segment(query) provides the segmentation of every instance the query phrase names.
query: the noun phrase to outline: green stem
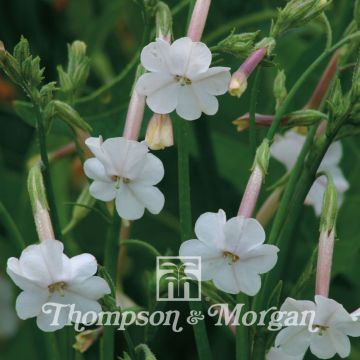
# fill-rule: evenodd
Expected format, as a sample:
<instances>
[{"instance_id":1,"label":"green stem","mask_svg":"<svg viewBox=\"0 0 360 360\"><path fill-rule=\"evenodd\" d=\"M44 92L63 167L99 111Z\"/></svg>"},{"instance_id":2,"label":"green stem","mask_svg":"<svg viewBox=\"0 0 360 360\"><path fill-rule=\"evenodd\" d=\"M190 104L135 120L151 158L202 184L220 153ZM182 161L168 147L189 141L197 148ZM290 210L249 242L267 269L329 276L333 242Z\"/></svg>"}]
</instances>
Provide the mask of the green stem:
<instances>
[{"instance_id":1,"label":"green stem","mask_svg":"<svg viewBox=\"0 0 360 360\"><path fill-rule=\"evenodd\" d=\"M193 234L192 225L190 190L189 158L189 156L187 145L187 140L189 136L189 131L190 123L179 118L176 118L177 141L178 147L178 175L179 197L179 210L181 235L182 241L191 239ZM197 324L193 325L194 332L198 355L200 360L211 360L212 358L206 327L203 321L199 321ZM198 301L190 301L189 304L191 310L202 312L202 303Z\"/></svg>"},{"instance_id":2,"label":"green stem","mask_svg":"<svg viewBox=\"0 0 360 360\"><path fill-rule=\"evenodd\" d=\"M18 251L21 252L26 246L25 242L15 222L1 201L0 202L0 218L5 228L6 228L8 237L15 242Z\"/></svg>"},{"instance_id":3,"label":"green stem","mask_svg":"<svg viewBox=\"0 0 360 360\"><path fill-rule=\"evenodd\" d=\"M240 320L238 325L237 323L236 330L236 360L250 360L250 336L249 327L242 324ZM244 313L250 310L249 305L249 299L247 295L241 293L237 295L237 304L244 304L243 309Z\"/></svg>"},{"instance_id":4,"label":"green stem","mask_svg":"<svg viewBox=\"0 0 360 360\"><path fill-rule=\"evenodd\" d=\"M249 138L250 148L252 156L255 156L257 144L256 146L256 127L255 116L256 110L257 98L259 87L261 71L260 67L258 67L256 71L254 82L251 93L250 107L249 112Z\"/></svg>"},{"instance_id":5,"label":"green stem","mask_svg":"<svg viewBox=\"0 0 360 360\"><path fill-rule=\"evenodd\" d=\"M321 63L326 57L352 39L360 36L360 31L356 32L357 33L352 34L341 40L337 43L322 53L304 72L298 80L294 85L290 91L287 97L281 107L279 108L269 129L266 137L269 141L271 143L274 137L281 119L287 112L290 104L301 87L305 82L311 74Z\"/></svg>"},{"instance_id":6,"label":"green stem","mask_svg":"<svg viewBox=\"0 0 360 360\"><path fill-rule=\"evenodd\" d=\"M114 284L116 279L117 257L119 245L120 219L118 215L114 204L113 215L113 224L109 228L105 245L104 258L104 265ZM115 358L114 348L115 344L114 340L115 332L115 328L111 326L105 326L103 336L101 347L101 360L108 360ZM117 294L112 294L115 299Z\"/></svg>"},{"instance_id":7,"label":"green stem","mask_svg":"<svg viewBox=\"0 0 360 360\"><path fill-rule=\"evenodd\" d=\"M129 247L133 246L138 247L140 247L146 250L151 254L156 257L161 256L160 252L153 246L148 243L141 240L129 239L125 239L127 240L121 240L119 244L124 245Z\"/></svg>"},{"instance_id":8,"label":"green stem","mask_svg":"<svg viewBox=\"0 0 360 360\"><path fill-rule=\"evenodd\" d=\"M58 240L61 240L62 236L60 224L57 211L54 193L51 177L50 171L50 167L48 158L46 142L46 136L43 121L42 114L39 106L35 105L34 104L37 116L36 123L37 129L41 160L43 165L43 170L44 182L46 190L49 207L50 214L54 231L55 238Z\"/></svg>"}]
</instances>

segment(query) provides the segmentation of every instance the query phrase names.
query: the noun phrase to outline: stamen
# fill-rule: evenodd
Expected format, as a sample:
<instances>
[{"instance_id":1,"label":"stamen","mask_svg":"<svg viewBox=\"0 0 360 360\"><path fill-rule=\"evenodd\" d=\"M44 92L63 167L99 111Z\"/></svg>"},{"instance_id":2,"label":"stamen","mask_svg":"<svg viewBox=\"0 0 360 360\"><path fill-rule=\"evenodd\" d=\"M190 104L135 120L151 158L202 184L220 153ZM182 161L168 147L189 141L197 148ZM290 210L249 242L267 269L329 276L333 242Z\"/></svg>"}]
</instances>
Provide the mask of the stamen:
<instances>
[{"instance_id":1,"label":"stamen","mask_svg":"<svg viewBox=\"0 0 360 360\"><path fill-rule=\"evenodd\" d=\"M176 81L180 83L181 86L190 85L192 84L192 81L188 78L184 76L176 75L175 78Z\"/></svg>"},{"instance_id":2,"label":"stamen","mask_svg":"<svg viewBox=\"0 0 360 360\"><path fill-rule=\"evenodd\" d=\"M50 293L55 293L53 292L58 291L62 297L63 295L64 297L64 290L67 286L68 285L64 282L63 281L59 282L52 284L48 286L48 289Z\"/></svg>"},{"instance_id":3,"label":"stamen","mask_svg":"<svg viewBox=\"0 0 360 360\"><path fill-rule=\"evenodd\" d=\"M227 251L224 251L223 254L224 257L229 259L229 265L233 264L234 263L240 259L241 258L237 255Z\"/></svg>"}]
</instances>

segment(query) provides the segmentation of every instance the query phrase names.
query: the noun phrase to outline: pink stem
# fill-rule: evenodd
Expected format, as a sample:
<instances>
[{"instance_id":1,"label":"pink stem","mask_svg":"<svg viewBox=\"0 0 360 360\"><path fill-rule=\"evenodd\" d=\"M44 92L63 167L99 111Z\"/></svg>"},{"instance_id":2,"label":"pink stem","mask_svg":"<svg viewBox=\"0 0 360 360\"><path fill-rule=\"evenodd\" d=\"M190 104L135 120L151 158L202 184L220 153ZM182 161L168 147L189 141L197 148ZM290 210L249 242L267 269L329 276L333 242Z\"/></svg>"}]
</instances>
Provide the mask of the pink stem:
<instances>
[{"instance_id":1,"label":"pink stem","mask_svg":"<svg viewBox=\"0 0 360 360\"><path fill-rule=\"evenodd\" d=\"M317 295L321 295L328 298L331 276L331 272L335 234L334 233L334 228L330 232L326 231L321 231L319 241L318 258L317 262L316 281L316 287L315 291Z\"/></svg>"},{"instance_id":2,"label":"pink stem","mask_svg":"<svg viewBox=\"0 0 360 360\"><path fill-rule=\"evenodd\" d=\"M252 172L247 185L243 196L241 202L238 213L238 216L242 216L246 218L250 218L252 216L261 188L263 181L263 173L261 169L257 165Z\"/></svg>"},{"instance_id":3,"label":"pink stem","mask_svg":"<svg viewBox=\"0 0 360 360\"><path fill-rule=\"evenodd\" d=\"M131 97L128 110L124 128L123 135L126 139L131 140L138 140L139 135L143 119L145 104L145 97L139 94L134 90Z\"/></svg>"},{"instance_id":4,"label":"pink stem","mask_svg":"<svg viewBox=\"0 0 360 360\"><path fill-rule=\"evenodd\" d=\"M211 2L211 0L197 0L195 5L193 11L188 30L187 35L192 41L196 42L200 41L203 33Z\"/></svg>"}]
</instances>

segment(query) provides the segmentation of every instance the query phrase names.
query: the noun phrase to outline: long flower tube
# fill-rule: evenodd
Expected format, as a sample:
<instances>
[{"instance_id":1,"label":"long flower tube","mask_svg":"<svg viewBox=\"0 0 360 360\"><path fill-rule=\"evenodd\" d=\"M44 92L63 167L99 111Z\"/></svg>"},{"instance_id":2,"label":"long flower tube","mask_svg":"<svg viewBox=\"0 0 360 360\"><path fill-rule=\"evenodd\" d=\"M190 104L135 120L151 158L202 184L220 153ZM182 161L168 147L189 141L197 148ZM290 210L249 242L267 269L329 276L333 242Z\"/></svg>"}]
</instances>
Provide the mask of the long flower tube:
<instances>
[{"instance_id":1,"label":"long flower tube","mask_svg":"<svg viewBox=\"0 0 360 360\"><path fill-rule=\"evenodd\" d=\"M211 0L198 0L195 4L192 15L189 25L188 29L187 36L193 40L191 41L200 41L204 30L211 2Z\"/></svg>"}]
</instances>

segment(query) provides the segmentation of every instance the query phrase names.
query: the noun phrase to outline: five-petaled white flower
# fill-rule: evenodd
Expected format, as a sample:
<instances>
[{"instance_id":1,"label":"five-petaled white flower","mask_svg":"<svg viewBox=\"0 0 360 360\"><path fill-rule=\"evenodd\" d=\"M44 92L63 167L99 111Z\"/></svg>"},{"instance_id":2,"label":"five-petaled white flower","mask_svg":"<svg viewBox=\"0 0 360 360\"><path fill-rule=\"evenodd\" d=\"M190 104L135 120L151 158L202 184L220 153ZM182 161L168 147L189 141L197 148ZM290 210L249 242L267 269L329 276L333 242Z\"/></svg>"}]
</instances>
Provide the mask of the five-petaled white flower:
<instances>
[{"instance_id":1,"label":"five-petaled white flower","mask_svg":"<svg viewBox=\"0 0 360 360\"><path fill-rule=\"evenodd\" d=\"M271 147L271 155L285 166L288 172L292 169L296 162L298 156L305 141L305 136L290 130L285 133L284 136L278 137L275 142ZM330 146L321 163L318 171L325 171L331 175L338 193L339 206L342 204L344 191L345 193L350 186L345 178L339 165L342 155L342 145L339 141L334 143ZM327 184L326 176L320 176L315 181L309 191L305 203L313 206L317 216L320 216L322 207L323 197Z\"/></svg>"},{"instance_id":2,"label":"five-petaled white flower","mask_svg":"<svg viewBox=\"0 0 360 360\"><path fill-rule=\"evenodd\" d=\"M146 101L150 109L155 113L164 114L170 113L175 110L179 116L187 120L194 120L199 118L202 112L208 115L214 115L218 110L218 101L215 96L226 94L231 75L228 67L210 67L212 55L206 44L199 42L194 42L187 36L174 41L171 45L165 41L158 39L145 47L141 54L141 63L148 72L140 77L136 86L136 90L139 94L147 96Z\"/></svg>"},{"instance_id":3,"label":"five-petaled white flower","mask_svg":"<svg viewBox=\"0 0 360 360\"><path fill-rule=\"evenodd\" d=\"M142 217L146 207L152 214L157 214L162 210L165 201L164 196L159 189L153 186L161 181L164 175L164 168L162 163L157 157L150 153L146 144L120 137L107 139L103 143L101 137L97 138L92 137L87 139L85 142L96 158L91 158L85 161L84 168L85 174L90 178L94 180L89 189L91 195L95 198L104 201L110 201L115 199L116 210L121 218L128 220L135 220Z\"/></svg>"},{"instance_id":4,"label":"five-petaled white flower","mask_svg":"<svg viewBox=\"0 0 360 360\"><path fill-rule=\"evenodd\" d=\"M74 305L75 310L83 314L90 311L99 313L103 310L97 300L110 293L110 288L106 281L98 276L94 276L97 270L97 261L91 254L83 254L69 258L63 252L63 244L56 240L46 240L38 244L29 246L23 250L19 259L13 257L8 259L7 266L7 273L18 287L22 290L16 301L16 312L21 319L37 317L37 324L40 329L47 332L57 330L63 327L70 321L77 322L77 317L69 319L70 307L62 307L59 313L58 324L52 324L55 320L55 307L43 310L43 305L50 303L55 303L63 305Z\"/></svg>"},{"instance_id":5,"label":"five-petaled white flower","mask_svg":"<svg viewBox=\"0 0 360 360\"><path fill-rule=\"evenodd\" d=\"M315 298L315 303L311 301L298 301L291 298L287 298L281 307L279 312L287 312L289 317L297 313L299 318L303 318L304 311L309 311L316 312L312 322L309 316L306 318L305 322L292 325L287 327L280 331L275 340L275 345L280 347L286 353L290 355L304 356L309 347L311 352L320 359L329 359L338 354L341 358L345 358L349 356L351 349L351 345L348 336L356 337L360 336L360 322L346 311L342 305L331 299L318 295ZM309 326L313 328L309 332Z\"/></svg>"},{"instance_id":6,"label":"five-petaled white flower","mask_svg":"<svg viewBox=\"0 0 360 360\"><path fill-rule=\"evenodd\" d=\"M228 293L236 294L240 292L253 296L260 290L261 284L260 274L267 272L273 268L276 263L278 248L272 245L263 244L265 240L265 233L262 227L258 221L252 218L236 217L226 221L226 215L223 210L219 210L218 213L207 212L200 216L195 225L195 232L198 239L185 241L181 246L179 252L180 256L201 256L202 281L213 280L215 286L221 290Z\"/></svg>"}]
</instances>

